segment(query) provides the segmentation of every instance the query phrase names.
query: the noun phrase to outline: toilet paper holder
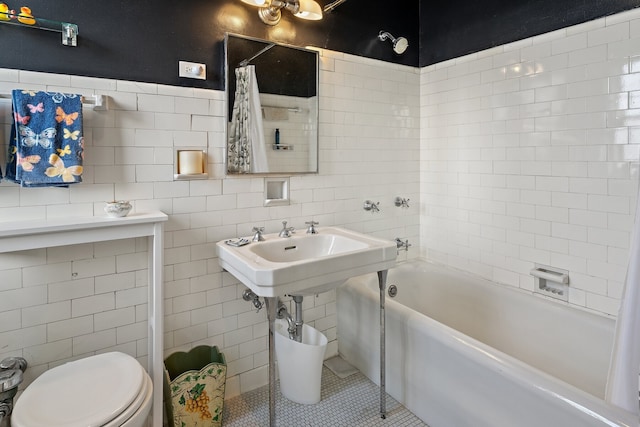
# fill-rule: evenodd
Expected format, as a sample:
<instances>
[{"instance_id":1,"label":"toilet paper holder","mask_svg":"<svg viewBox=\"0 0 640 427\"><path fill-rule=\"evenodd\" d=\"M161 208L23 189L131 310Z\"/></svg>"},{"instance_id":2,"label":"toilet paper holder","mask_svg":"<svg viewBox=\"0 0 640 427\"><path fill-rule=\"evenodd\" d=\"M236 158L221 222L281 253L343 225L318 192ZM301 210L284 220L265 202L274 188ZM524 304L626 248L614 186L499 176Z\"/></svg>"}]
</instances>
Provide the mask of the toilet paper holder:
<instances>
[{"instance_id":1,"label":"toilet paper holder","mask_svg":"<svg viewBox=\"0 0 640 427\"><path fill-rule=\"evenodd\" d=\"M174 151L174 180L183 180L206 179L208 178L207 167L208 159L206 150L201 147L176 147Z\"/></svg>"}]
</instances>

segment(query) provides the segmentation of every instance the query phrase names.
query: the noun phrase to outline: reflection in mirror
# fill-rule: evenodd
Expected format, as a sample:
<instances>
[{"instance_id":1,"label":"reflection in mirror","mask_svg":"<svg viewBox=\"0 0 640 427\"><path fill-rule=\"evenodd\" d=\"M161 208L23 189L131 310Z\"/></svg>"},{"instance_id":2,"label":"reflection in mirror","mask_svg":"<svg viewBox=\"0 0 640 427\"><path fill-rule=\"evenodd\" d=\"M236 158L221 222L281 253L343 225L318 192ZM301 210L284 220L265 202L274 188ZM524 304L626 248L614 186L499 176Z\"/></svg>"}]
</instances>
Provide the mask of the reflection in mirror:
<instances>
[{"instance_id":1,"label":"reflection in mirror","mask_svg":"<svg viewBox=\"0 0 640 427\"><path fill-rule=\"evenodd\" d=\"M226 58L227 130L227 147L226 154L227 172L232 174L303 173L314 173L318 171L318 53L314 51L231 34L225 36Z\"/></svg>"}]
</instances>

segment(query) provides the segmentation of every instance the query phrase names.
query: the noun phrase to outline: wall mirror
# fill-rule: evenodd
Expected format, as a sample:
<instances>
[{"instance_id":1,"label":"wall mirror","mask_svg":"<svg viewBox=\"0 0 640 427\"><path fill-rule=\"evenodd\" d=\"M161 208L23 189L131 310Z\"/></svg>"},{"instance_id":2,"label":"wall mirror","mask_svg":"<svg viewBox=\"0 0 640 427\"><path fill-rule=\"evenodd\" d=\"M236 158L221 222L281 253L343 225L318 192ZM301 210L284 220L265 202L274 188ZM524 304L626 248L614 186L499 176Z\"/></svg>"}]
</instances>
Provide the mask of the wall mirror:
<instances>
[{"instance_id":1,"label":"wall mirror","mask_svg":"<svg viewBox=\"0 0 640 427\"><path fill-rule=\"evenodd\" d=\"M318 52L228 33L225 37L227 118L226 166L228 174L290 174L318 172Z\"/></svg>"}]
</instances>

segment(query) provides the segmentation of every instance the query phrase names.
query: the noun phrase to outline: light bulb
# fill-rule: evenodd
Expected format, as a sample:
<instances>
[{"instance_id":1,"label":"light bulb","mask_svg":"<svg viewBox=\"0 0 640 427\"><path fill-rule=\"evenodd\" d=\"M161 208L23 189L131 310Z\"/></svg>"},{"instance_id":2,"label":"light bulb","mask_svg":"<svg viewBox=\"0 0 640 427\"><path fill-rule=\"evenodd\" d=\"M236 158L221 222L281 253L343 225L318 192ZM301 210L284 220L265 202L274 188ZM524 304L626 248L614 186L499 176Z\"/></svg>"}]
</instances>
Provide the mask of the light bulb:
<instances>
[{"instance_id":1,"label":"light bulb","mask_svg":"<svg viewBox=\"0 0 640 427\"><path fill-rule=\"evenodd\" d=\"M265 6L267 0L240 0L243 2L249 4L253 6Z\"/></svg>"},{"instance_id":2,"label":"light bulb","mask_svg":"<svg viewBox=\"0 0 640 427\"><path fill-rule=\"evenodd\" d=\"M294 15L302 19L313 20L321 20L323 16L321 7L316 1L312 0L299 0L299 11Z\"/></svg>"}]
</instances>

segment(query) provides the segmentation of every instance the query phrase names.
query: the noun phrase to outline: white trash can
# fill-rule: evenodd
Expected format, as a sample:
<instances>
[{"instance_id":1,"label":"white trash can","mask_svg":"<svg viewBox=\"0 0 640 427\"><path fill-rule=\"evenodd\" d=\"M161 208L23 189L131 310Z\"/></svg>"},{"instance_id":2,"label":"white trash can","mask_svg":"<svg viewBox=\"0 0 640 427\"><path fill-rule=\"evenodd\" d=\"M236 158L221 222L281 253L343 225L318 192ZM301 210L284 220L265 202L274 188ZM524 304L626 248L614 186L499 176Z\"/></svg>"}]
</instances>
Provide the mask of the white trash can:
<instances>
[{"instance_id":1,"label":"white trash can","mask_svg":"<svg viewBox=\"0 0 640 427\"><path fill-rule=\"evenodd\" d=\"M275 342L281 393L288 399L299 404L315 404L321 400L321 379L324 356L328 341L325 335L316 329L305 324L303 326L303 338L301 343L289 338L286 321L280 319L276 321Z\"/></svg>"}]
</instances>

